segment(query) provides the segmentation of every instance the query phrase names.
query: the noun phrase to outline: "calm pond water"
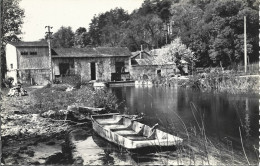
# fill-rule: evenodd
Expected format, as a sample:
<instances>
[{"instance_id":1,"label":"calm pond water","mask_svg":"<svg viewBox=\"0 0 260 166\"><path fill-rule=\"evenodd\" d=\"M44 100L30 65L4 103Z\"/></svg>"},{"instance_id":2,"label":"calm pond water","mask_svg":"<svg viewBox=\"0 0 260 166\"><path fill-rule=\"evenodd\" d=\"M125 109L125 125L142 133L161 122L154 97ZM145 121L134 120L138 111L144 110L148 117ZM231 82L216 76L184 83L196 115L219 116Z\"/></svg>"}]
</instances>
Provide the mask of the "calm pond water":
<instances>
[{"instance_id":1,"label":"calm pond water","mask_svg":"<svg viewBox=\"0 0 260 166\"><path fill-rule=\"evenodd\" d=\"M205 93L199 92L201 91L187 90L182 88L172 87L116 87L111 89L121 102L125 103L121 105L120 109L125 110L131 114L135 114L141 112L145 113L145 122L150 125L157 123L165 128L171 124L178 130L183 130L183 126L180 119L185 123L186 127L198 127L195 117L200 125L202 121L201 118L202 117L205 125L205 129L208 136L222 138L227 137L233 141L240 140L239 131L240 126L243 135L249 139L258 139L259 133L258 134L259 126L259 98L257 95L253 96L245 95L233 95ZM196 106L196 110L192 109L192 105ZM125 106L127 108L121 108Z\"/></svg>"},{"instance_id":2,"label":"calm pond water","mask_svg":"<svg viewBox=\"0 0 260 166\"><path fill-rule=\"evenodd\" d=\"M120 103L122 103L119 108L122 112L132 114L137 114L141 112L145 113L145 118L143 122L151 126L159 122L160 129L170 131L169 128L182 132L184 131L183 122L188 128L195 127L198 131L198 126L195 117L200 125L203 120L205 126L206 134L210 139L214 139L222 142L226 141L225 137L232 142L234 150L240 151L242 153L239 130L240 126L247 154L253 156L254 156L253 144L257 149L259 146L259 132L259 96L241 95L233 95L205 93L175 87L115 87L110 89L118 98ZM102 151L97 154L96 164L109 164L110 162L114 164L134 164L138 163L145 164L153 163L164 164L159 162L163 154L154 153L134 156L127 153L123 153L116 146L93 134L91 140L96 143L97 147ZM171 160L173 164L176 164L176 156L173 155ZM106 158L100 156L100 154L107 156ZM192 110L193 105L197 108Z\"/></svg>"}]
</instances>

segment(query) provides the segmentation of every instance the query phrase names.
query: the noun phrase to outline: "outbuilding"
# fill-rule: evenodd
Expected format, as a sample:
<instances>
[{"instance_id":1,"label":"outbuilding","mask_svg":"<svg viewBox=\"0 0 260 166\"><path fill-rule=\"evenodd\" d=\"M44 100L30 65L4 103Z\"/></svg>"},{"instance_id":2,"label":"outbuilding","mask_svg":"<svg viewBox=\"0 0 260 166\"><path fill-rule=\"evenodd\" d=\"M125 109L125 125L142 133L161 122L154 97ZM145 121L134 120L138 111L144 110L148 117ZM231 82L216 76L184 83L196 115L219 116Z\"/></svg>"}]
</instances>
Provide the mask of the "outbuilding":
<instances>
[{"instance_id":1,"label":"outbuilding","mask_svg":"<svg viewBox=\"0 0 260 166\"><path fill-rule=\"evenodd\" d=\"M125 47L98 47L94 48L54 48L52 58L54 73L53 73L56 80L61 80L67 77L74 76L80 78L82 82L87 82L92 80L99 81L109 82L110 81L117 81L126 80L130 79L129 68L129 57L131 56L131 52Z\"/></svg>"},{"instance_id":2,"label":"outbuilding","mask_svg":"<svg viewBox=\"0 0 260 166\"><path fill-rule=\"evenodd\" d=\"M22 83L35 84L43 85L48 83L50 74L50 68L48 64L49 57L48 50L48 43L46 42L9 42L6 46L6 60L7 70L6 77L10 77L14 78L14 84L17 84L18 81Z\"/></svg>"},{"instance_id":3,"label":"outbuilding","mask_svg":"<svg viewBox=\"0 0 260 166\"><path fill-rule=\"evenodd\" d=\"M68 78L72 80L87 82L92 80L97 81L115 81L128 80L130 79L129 66L129 59L132 53L125 47L98 47L96 48L54 48L51 50L52 62L52 69L53 81L64 81ZM24 84L39 85L46 85L50 80L50 73L48 46L47 42L11 42L6 45L6 54L7 70L6 77L14 77L14 84L20 82Z\"/></svg>"}]
</instances>

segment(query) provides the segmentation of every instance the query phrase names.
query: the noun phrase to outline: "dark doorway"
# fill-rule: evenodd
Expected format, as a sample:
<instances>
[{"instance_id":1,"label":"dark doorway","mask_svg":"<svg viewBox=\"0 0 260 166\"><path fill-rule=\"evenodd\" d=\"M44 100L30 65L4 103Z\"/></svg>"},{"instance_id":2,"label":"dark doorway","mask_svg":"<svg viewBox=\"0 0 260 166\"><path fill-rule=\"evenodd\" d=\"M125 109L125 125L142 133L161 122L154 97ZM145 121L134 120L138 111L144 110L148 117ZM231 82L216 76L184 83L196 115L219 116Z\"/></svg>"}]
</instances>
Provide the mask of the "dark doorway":
<instances>
[{"instance_id":1,"label":"dark doorway","mask_svg":"<svg viewBox=\"0 0 260 166\"><path fill-rule=\"evenodd\" d=\"M59 63L59 65L60 75L65 76L65 75L69 75L69 71L70 67L69 63Z\"/></svg>"},{"instance_id":2,"label":"dark doorway","mask_svg":"<svg viewBox=\"0 0 260 166\"><path fill-rule=\"evenodd\" d=\"M116 73L124 73L125 71L124 65L125 66L124 62L115 62L115 67Z\"/></svg>"},{"instance_id":3,"label":"dark doorway","mask_svg":"<svg viewBox=\"0 0 260 166\"><path fill-rule=\"evenodd\" d=\"M157 71L157 76L161 76L161 70L157 70L156 73Z\"/></svg>"},{"instance_id":4,"label":"dark doorway","mask_svg":"<svg viewBox=\"0 0 260 166\"><path fill-rule=\"evenodd\" d=\"M95 62L92 62L91 65L91 80L96 80L96 71Z\"/></svg>"}]
</instances>

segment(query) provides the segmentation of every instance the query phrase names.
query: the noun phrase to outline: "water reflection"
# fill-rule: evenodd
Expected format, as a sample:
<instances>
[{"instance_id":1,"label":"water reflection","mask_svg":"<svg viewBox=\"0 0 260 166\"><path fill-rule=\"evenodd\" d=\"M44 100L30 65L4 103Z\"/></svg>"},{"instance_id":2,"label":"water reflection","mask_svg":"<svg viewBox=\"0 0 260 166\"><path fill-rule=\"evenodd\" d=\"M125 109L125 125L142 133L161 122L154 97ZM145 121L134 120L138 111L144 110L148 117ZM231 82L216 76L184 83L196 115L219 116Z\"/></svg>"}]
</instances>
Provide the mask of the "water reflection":
<instances>
[{"instance_id":1,"label":"water reflection","mask_svg":"<svg viewBox=\"0 0 260 166\"><path fill-rule=\"evenodd\" d=\"M163 87L119 87L111 89L121 101L125 101L125 105L130 113L144 112L146 116L144 122L149 125L153 125L158 122L161 128L161 129L168 130L174 129L179 131L183 131L183 125L180 121L180 118L187 127L198 127L194 117L203 117L207 135L213 138L218 138L221 140L226 137L234 142L239 142L239 126L244 126L243 136L249 137L256 142L258 141L258 96L234 95L220 95L208 93L202 93L198 91L193 91L175 88ZM197 110L193 116L191 109L191 101L196 106Z\"/></svg>"},{"instance_id":2,"label":"water reflection","mask_svg":"<svg viewBox=\"0 0 260 166\"><path fill-rule=\"evenodd\" d=\"M205 125L207 136L213 138L218 138L227 144L230 152L238 144L241 148L238 128L243 129L242 133L244 137L247 137L251 144L258 146L258 131L259 127L258 118L258 96L232 95L218 95L207 93L201 93L197 91L189 91L175 88L155 87L139 87L137 88L131 87L110 88L122 102L124 101L125 105L121 105L120 109L124 112L128 112L132 114L145 113L144 123L151 126L158 122L161 129L170 133L177 134L184 131L183 123L188 127L196 130L197 126L194 117L198 119L202 118ZM174 146L164 149L156 147L134 151L129 151L107 141L93 132L92 136L81 135L77 137L79 149L84 158L84 164L105 165L127 165L150 164L156 165L163 164L178 165L180 156ZM191 109L191 101L197 107L194 111L194 116ZM191 162L188 157L187 163ZM245 145L249 145L248 141Z\"/></svg>"},{"instance_id":3,"label":"water reflection","mask_svg":"<svg viewBox=\"0 0 260 166\"><path fill-rule=\"evenodd\" d=\"M248 98L246 98L245 104L246 102L245 107L245 125L244 128L245 126L246 138L250 137L250 124L249 115L249 111Z\"/></svg>"}]
</instances>

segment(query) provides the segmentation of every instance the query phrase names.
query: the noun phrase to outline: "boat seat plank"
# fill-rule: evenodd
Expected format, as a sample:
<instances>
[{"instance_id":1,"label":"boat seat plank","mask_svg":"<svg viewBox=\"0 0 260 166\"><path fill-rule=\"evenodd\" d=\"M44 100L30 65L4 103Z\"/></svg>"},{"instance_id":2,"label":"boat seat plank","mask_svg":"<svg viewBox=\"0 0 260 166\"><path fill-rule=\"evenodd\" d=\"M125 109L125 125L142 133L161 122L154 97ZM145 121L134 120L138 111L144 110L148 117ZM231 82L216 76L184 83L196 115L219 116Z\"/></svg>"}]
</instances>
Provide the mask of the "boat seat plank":
<instances>
[{"instance_id":1,"label":"boat seat plank","mask_svg":"<svg viewBox=\"0 0 260 166\"><path fill-rule=\"evenodd\" d=\"M121 128L117 127L112 127L109 129L113 132L119 131L122 130L132 130L132 126L131 128L132 125L127 126L125 125L121 125L125 127L119 127Z\"/></svg>"},{"instance_id":2,"label":"boat seat plank","mask_svg":"<svg viewBox=\"0 0 260 166\"><path fill-rule=\"evenodd\" d=\"M155 139L150 138L142 136L136 135L138 136L124 136L127 138L133 141L142 141L155 140Z\"/></svg>"},{"instance_id":3,"label":"boat seat plank","mask_svg":"<svg viewBox=\"0 0 260 166\"><path fill-rule=\"evenodd\" d=\"M124 126L124 128L110 128L111 131L114 132L125 130L133 130L130 128L128 128Z\"/></svg>"},{"instance_id":4,"label":"boat seat plank","mask_svg":"<svg viewBox=\"0 0 260 166\"><path fill-rule=\"evenodd\" d=\"M148 141L155 140L155 139L144 137L140 138L128 138L131 139L133 141Z\"/></svg>"},{"instance_id":5,"label":"boat seat plank","mask_svg":"<svg viewBox=\"0 0 260 166\"><path fill-rule=\"evenodd\" d=\"M132 137L141 136L136 133L132 133L134 134L119 134L122 135L124 137Z\"/></svg>"},{"instance_id":6,"label":"boat seat plank","mask_svg":"<svg viewBox=\"0 0 260 166\"><path fill-rule=\"evenodd\" d=\"M121 130L119 131L114 132L118 134L120 135L127 134L137 134L135 131L131 130Z\"/></svg>"},{"instance_id":7,"label":"boat seat plank","mask_svg":"<svg viewBox=\"0 0 260 166\"><path fill-rule=\"evenodd\" d=\"M125 129L128 127L124 125L120 125L114 124L112 125L104 125L103 127L112 131L114 130L118 130L117 129L119 130L121 129Z\"/></svg>"},{"instance_id":8,"label":"boat seat plank","mask_svg":"<svg viewBox=\"0 0 260 166\"><path fill-rule=\"evenodd\" d=\"M109 119L96 119L97 122L102 125L112 125L119 124L117 125L122 124L123 124L123 118L119 119L121 120Z\"/></svg>"}]
</instances>

